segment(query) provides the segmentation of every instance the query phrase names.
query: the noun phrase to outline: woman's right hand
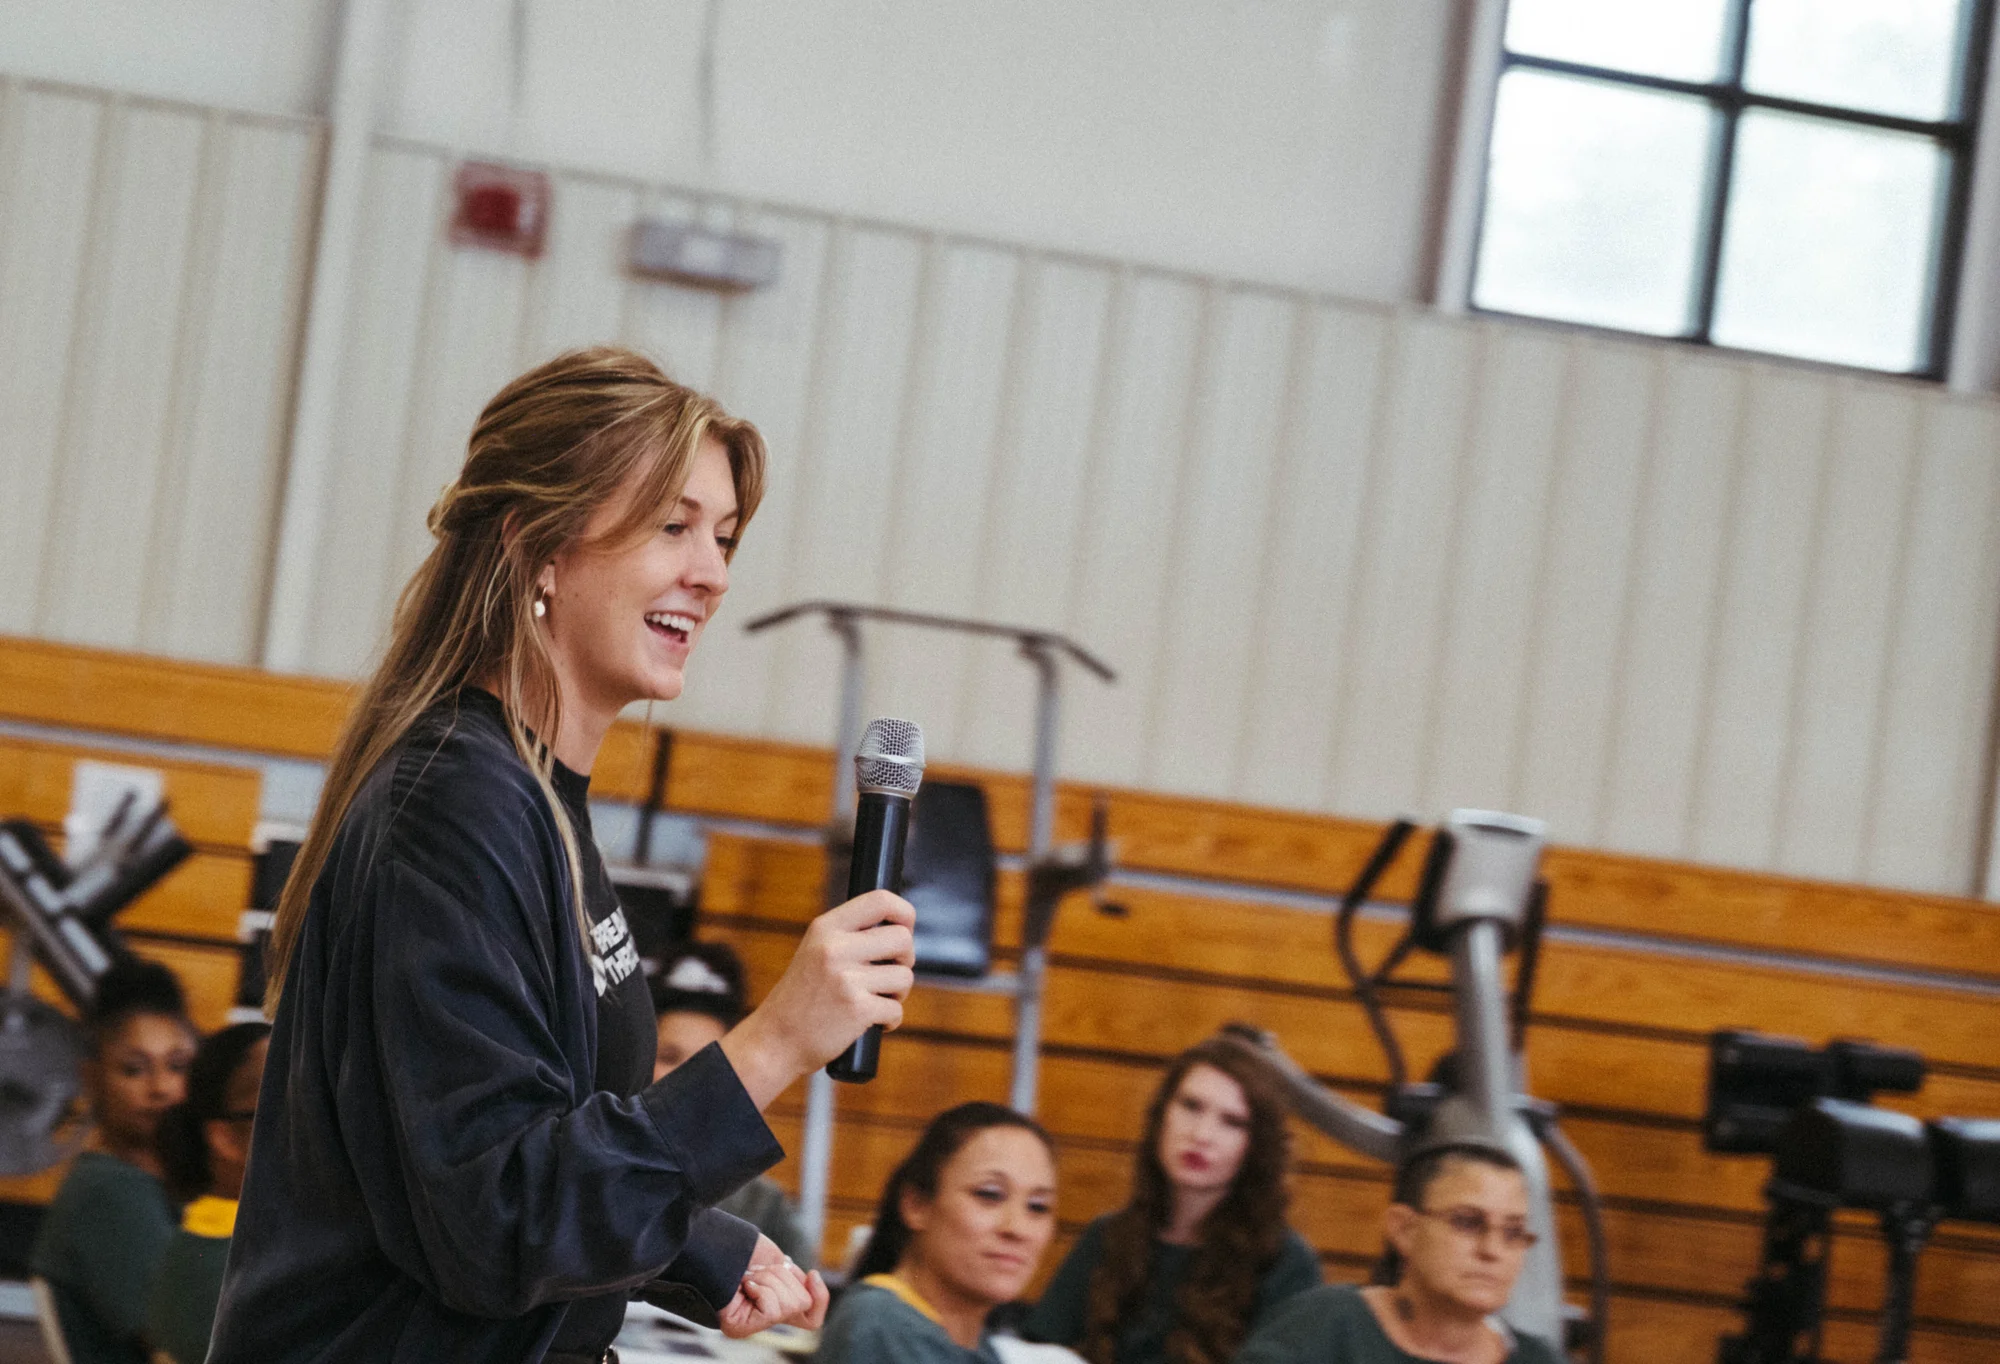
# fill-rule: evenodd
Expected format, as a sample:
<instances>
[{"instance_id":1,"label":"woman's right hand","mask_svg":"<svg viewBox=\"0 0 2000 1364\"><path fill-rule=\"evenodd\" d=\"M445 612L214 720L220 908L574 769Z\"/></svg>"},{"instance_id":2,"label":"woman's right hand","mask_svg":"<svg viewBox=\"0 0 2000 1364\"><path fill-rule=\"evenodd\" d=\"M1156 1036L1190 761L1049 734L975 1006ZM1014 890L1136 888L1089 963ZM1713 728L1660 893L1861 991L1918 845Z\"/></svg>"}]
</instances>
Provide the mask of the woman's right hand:
<instances>
[{"instance_id":1,"label":"woman's right hand","mask_svg":"<svg viewBox=\"0 0 2000 1364\"><path fill-rule=\"evenodd\" d=\"M902 1019L902 1003L912 987L914 909L902 897L877 889L824 912L810 924L785 972L760 1007L726 1036L720 1045L760 1110L801 1075L836 1057L870 1026L897 1027Z\"/></svg>"}]
</instances>

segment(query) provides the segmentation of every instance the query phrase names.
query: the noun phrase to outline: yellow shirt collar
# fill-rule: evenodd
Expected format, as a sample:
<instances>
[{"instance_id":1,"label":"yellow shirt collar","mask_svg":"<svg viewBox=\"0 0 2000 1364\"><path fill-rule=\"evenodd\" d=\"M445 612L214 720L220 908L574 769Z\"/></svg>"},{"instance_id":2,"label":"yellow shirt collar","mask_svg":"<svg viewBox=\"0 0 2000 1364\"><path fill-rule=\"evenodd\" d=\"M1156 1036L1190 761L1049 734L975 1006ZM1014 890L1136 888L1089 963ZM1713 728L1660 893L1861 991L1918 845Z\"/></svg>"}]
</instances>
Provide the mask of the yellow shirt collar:
<instances>
[{"instance_id":1,"label":"yellow shirt collar","mask_svg":"<svg viewBox=\"0 0 2000 1364\"><path fill-rule=\"evenodd\" d=\"M898 1276L887 1272L864 1277L863 1283L885 1289L935 1324L943 1325L940 1315L916 1290Z\"/></svg>"},{"instance_id":2,"label":"yellow shirt collar","mask_svg":"<svg viewBox=\"0 0 2000 1364\"><path fill-rule=\"evenodd\" d=\"M183 1229L191 1234L213 1239L226 1239L232 1236L238 1208L238 1201L210 1195L197 1198L188 1204L184 1210L181 1224Z\"/></svg>"}]
</instances>

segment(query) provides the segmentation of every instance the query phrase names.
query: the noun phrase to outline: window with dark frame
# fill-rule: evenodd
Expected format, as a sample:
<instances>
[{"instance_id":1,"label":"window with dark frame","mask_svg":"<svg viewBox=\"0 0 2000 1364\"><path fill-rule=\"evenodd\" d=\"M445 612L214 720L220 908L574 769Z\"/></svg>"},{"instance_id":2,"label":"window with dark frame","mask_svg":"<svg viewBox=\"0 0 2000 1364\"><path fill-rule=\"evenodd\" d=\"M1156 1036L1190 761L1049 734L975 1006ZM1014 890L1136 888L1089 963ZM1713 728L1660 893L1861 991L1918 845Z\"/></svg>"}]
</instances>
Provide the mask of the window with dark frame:
<instances>
[{"instance_id":1,"label":"window with dark frame","mask_svg":"<svg viewBox=\"0 0 2000 1364\"><path fill-rule=\"evenodd\" d=\"M1993 0L1509 0L1487 157L1470 300L1474 310L1589 325L1895 373L1942 377L1948 349Z\"/></svg>"}]
</instances>

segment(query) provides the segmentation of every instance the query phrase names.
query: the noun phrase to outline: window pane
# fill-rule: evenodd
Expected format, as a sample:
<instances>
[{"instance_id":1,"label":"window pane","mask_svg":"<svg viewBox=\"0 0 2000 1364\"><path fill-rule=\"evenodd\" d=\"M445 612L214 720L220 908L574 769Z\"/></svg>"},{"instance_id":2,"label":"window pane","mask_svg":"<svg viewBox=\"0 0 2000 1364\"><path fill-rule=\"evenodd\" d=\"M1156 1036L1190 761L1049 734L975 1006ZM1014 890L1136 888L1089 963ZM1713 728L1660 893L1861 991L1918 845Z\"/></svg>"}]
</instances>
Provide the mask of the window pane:
<instances>
[{"instance_id":1,"label":"window pane","mask_svg":"<svg viewBox=\"0 0 2000 1364\"><path fill-rule=\"evenodd\" d=\"M1473 293L1479 307L1661 334L1687 331L1700 209L1713 116L1702 100L1517 69L1501 78L1493 129L1483 222Z\"/></svg>"},{"instance_id":2,"label":"window pane","mask_svg":"<svg viewBox=\"0 0 2000 1364\"><path fill-rule=\"evenodd\" d=\"M1944 119L1955 114L1954 82L1961 0L1758 0L1753 4L1744 82L1754 90L1779 96L1925 119Z\"/></svg>"},{"instance_id":3,"label":"window pane","mask_svg":"<svg viewBox=\"0 0 2000 1364\"><path fill-rule=\"evenodd\" d=\"M1511 52L1687 80L1709 80L1718 76L1727 0L1512 0L1508 11L1505 42Z\"/></svg>"},{"instance_id":4,"label":"window pane","mask_svg":"<svg viewBox=\"0 0 2000 1364\"><path fill-rule=\"evenodd\" d=\"M1938 144L1922 137L1752 110L1740 124L1713 329L1714 339L1723 344L1888 370L1908 370L1921 367L1932 260L1947 162Z\"/></svg>"}]
</instances>

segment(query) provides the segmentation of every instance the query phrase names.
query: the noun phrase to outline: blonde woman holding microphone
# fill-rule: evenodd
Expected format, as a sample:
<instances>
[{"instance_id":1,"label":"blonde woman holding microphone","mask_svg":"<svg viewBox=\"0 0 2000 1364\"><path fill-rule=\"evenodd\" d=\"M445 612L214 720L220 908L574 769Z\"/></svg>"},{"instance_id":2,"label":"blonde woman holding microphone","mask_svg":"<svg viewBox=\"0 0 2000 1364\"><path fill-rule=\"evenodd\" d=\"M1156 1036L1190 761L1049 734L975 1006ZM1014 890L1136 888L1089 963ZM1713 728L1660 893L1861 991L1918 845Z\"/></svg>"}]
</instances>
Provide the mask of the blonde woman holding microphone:
<instances>
[{"instance_id":1,"label":"blonde woman holding microphone","mask_svg":"<svg viewBox=\"0 0 2000 1364\"><path fill-rule=\"evenodd\" d=\"M480 414L462 472L430 512L435 546L402 593L385 656L357 700L276 918L270 969L278 998L249 1164L210 1357L217 1364L355 1360L510 1364L607 1360L630 1294L662 1279L698 1292L732 1336L784 1321L819 1324L827 1292L748 1226L711 1207L782 1157L759 1110L873 1024L896 1026L911 982L911 909L895 895L875 891L821 915L759 1010L656 1083L654 1017L631 935L592 839L587 801L590 772L608 728L630 702L678 697L688 659L728 588L729 558L762 493L765 456L759 433L629 351L602 348L561 356L507 385Z\"/></svg>"}]
</instances>

